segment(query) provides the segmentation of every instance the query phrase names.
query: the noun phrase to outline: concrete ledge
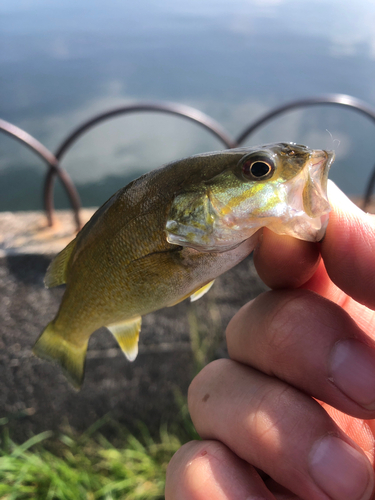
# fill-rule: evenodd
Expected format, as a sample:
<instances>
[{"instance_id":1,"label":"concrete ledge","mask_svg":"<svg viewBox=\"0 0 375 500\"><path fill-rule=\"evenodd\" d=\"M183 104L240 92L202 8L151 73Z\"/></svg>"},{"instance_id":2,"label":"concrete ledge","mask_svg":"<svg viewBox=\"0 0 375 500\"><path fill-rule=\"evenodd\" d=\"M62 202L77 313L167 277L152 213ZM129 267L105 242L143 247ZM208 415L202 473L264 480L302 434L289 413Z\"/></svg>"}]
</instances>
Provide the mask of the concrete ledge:
<instances>
[{"instance_id":1,"label":"concrete ledge","mask_svg":"<svg viewBox=\"0 0 375 500\"><path fill-rule=\"evenodd\" d=\"M57 429L68 422L76 430L83 430L107 413L130 428L139 420L146 423L152 431L157 431L161 423L173 420L176 414L174 391L177 386L184 394L194 374L195 365L189 337L209 339L214 347L210 355L219 357L225 355L224 331L227 323L240 306L266 289L257 276L250 258L218 279L211 291L196 303L184 302L172 308L167 308L144 317L141 334L139 355L134 363L129 363L118 348L114 339L104 328L91 337L86 365L86 378L82 389L78 394L69 386L58 367L32 356L31 348L44 327L56 314L64 288L46 290L43 284L43 277L53 254L61 250L74 235L73 218L71 212L58 212L58 224L52 229L46 227L44 214L37 212L25 213L0 213L0 423L8 419L13 435L19 440L48 429ZM89 218L93 210L87 210L84 217Z\"/></svg>"},{"instance_id":2,"label":"concrete ledge","mask_svg":"<svg viewBox=\"0 0 375 500\"><path fill-rule=\"evenodd\" d=\"M43 212L33 212L0 212L0 257L4 257L12 255L36 254L37 255L42 254L54 255L64 248L75 235L75 224L72 211L57 211L53 227L48 227L46 217ZM81 209L82 222L83 224L87 222L95 211L94 207L90 209Z\"/></svg>"}]
</instances>

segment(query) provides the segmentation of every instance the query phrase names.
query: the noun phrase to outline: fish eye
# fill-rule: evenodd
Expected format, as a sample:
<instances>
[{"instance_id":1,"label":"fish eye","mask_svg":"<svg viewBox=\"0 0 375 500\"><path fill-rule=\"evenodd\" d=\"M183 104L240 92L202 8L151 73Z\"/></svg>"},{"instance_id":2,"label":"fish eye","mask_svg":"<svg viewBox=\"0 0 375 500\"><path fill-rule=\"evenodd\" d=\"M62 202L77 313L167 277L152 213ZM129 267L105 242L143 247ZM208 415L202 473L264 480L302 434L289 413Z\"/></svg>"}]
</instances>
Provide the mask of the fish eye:
<instances>
[{"instance_id":1,"label":"fish eye","mask_svg":"<svg viewBox=\"0 0 375 500\"><path fill-rule=\"evenodd\" d=\"M273 163L270 159L266 159L262 157L254 158L254 157L246 160L242 165L242 172L244 177L249 180L262 180L267 179L272 176L275 167Z\"/></svg>"}]
</instances>

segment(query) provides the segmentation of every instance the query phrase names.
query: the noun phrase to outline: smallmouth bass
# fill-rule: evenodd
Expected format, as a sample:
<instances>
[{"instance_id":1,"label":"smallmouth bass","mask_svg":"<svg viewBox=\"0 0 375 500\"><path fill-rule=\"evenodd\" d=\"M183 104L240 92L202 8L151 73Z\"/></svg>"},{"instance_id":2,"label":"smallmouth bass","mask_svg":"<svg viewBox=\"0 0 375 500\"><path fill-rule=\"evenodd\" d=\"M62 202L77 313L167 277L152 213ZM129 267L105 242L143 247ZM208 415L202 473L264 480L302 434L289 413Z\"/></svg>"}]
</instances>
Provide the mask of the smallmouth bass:
<instances>
[{"instance_id":1,"label":"smallmouth bass","mask_svg":"<svg viewBox=\"0 0 375 500\"><path fill-rule=\"evenodd\" d=\"M239 263L251 253L257 241L256 231L265 226L275 232L310 241L318 241L324 236L330 208L327 196L328 171L334 159L332 151L314 150L292 143L279 143L200 154L168 164L142 176L120 190L101 206L72 242L56 256L48 268L45 279L46 286L51 287L67 283L58 314L47 326L35 344L33 352L41 358L57 361L74 387L79 388L83 381L86 352L90 334L105 325L115 337L127 358L132 361L137 357L142 315L176 304L189 297L195 301L209 290L215 278Z\"/></svg>"}]
</instances>

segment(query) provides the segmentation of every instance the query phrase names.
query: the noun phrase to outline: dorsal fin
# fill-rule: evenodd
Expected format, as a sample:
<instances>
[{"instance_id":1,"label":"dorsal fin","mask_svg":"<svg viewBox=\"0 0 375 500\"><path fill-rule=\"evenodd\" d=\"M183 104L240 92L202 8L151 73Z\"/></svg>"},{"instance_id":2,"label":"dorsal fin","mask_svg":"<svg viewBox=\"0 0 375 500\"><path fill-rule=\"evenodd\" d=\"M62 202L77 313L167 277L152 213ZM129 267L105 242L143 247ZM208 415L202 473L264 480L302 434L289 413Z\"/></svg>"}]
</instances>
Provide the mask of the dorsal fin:
<instances>
[{"instance_id":1,"label":"dorsal fin","mask_svg":"<svg viewBox=\"0 0 375 500\"><path fill-rule=\"evenodd\" d=\"M67 266L71 255L75 247L76 239L74 239L56 256L50 264L45 275L44 282L47 288L49 288L60 285L66 283Z\"/></svg>"}]
</instances>

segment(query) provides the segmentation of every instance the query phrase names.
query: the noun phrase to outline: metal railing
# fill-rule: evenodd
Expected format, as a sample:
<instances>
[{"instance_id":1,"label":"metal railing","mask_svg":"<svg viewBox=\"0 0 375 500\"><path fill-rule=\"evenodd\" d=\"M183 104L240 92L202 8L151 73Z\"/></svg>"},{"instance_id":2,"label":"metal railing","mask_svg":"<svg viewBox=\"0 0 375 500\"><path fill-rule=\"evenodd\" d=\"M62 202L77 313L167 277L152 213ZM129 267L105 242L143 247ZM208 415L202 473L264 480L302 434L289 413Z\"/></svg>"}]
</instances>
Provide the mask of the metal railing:
<instances>
[{"instance_id":1,"label":"metal railing","mask_svg":"<svg viewBox=\"0 0 375 500\"><path fill-rule=\"evenodd\" d=\"M86 132L102 122L114 117L132 113L153 112L176 115L193 122L211 132L228 149L238 147L256 131L274 118L285 113L295 109L317 105L334 105L349 108L366 116L375 124L375 109L363 101L351 96L340 94L330 94L317 97L314 97L293 101L272 110L250 124L245 129L236 139L231 138L229 134L212 118L196 109L182 104L151 102L139 102L129 105L116 108L95 116L78 127L63 141L54 154L49 151L46 147L25 131L10 123L0 119L0 131L12 136L35 152L48 166L45 179L44 190L44 203L48 224L52 227L54 211L53 191L54 181L57 176L61 180L68 195L74 214L77 230L81 228L80 208L81 204L78 193L69 175L60 165L61 160L71 146ZM375 164L364 193L364 210L369 205L375 185Z\"/></svg>"}]
</instances>

